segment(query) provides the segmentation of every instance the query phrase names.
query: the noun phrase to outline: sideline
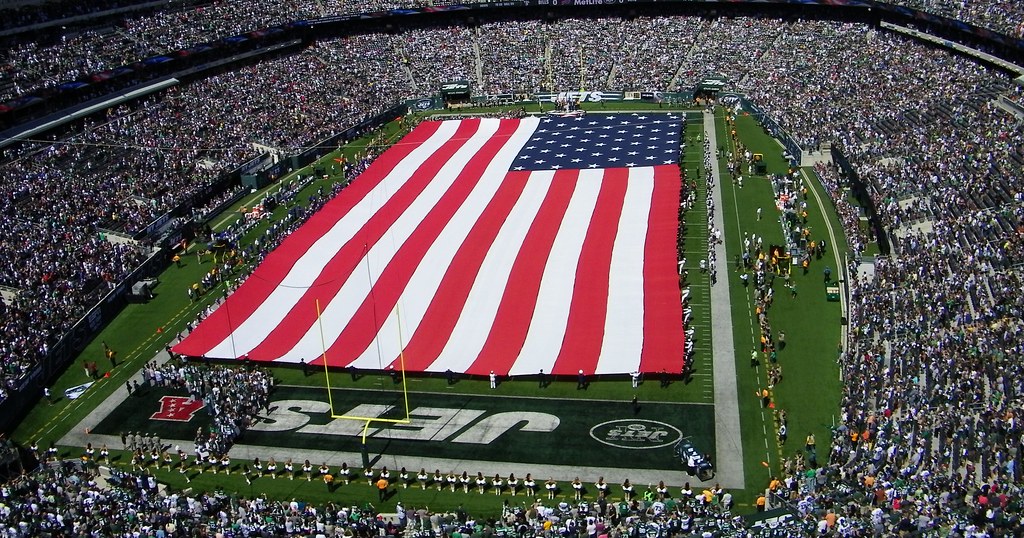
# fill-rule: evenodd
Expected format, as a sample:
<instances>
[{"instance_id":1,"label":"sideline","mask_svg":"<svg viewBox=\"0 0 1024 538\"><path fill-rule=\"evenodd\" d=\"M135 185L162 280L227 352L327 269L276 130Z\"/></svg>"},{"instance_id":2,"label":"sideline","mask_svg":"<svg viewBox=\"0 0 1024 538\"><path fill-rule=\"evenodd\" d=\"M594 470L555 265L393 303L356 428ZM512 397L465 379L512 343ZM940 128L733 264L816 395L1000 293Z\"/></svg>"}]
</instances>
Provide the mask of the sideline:
<instances>
[{"instance_id":1,"label":"sideline","mask_svg":"<svg viewBox=\"0 0 1024 538\"><path fill-rule=\"evenodd\" d=\"M770 469L773 462L772 455L772 445L774 444L778 462L782 462L784 455L775 435L777 422L773 412L768 412L770 416L766 416L766 410L763 406L759 406L759 413L761 420L765 457L763 461ZM749 330L751 350L757 350L760 344L759 339L759 333L755 331L754 313L752 307L754 302L753 297L753 291L749 288L744 288L743 293L744 309L749 313L745 317ZM723 178L719 176L724 181L729 181L733 199L733 213L736 219L736 233L742 233L742 226L739 214L737 186L731 182L731 178ZM758 364L754 368L754 375L757 379L757 385L762 388L768 385L766 370L762 368L766 354L760 352ZM732 140L727 138L726 143L729 149L729 154L733 154L736 148ZM727 112L722 111L723 127ZM772 431L768 430L767 426L770 422L773 426ZM728 259L724 259L725 267L729 268Z\"/></svg>"},{"instance_id":2,"label":"sideline","mask_svg":"<svg viewBox=\"0 0 1024 538\"><path fill-rule=\"evenodd\" d=\"M737 358L734 344L728 272L728 259L724 242L715 246L716 257L725 276L712 286L710 303L712 327L711 336L713 354L713 376L715 411L716 453L716 471L724 475L741 477L738 488L745 489L744 463L739 411L736 364ZM713 216L714 227L724 231L724 223L721 187L722 179L718 158L711 158L712 173L716 180L710 194L713 198L716 210ZM718 147L715 113L703 112L704 132L712 152Z\"/></svg>"},{"instance_id":3,"label":"sideline","mask_svg":"<svg viewBox=\"0 0 1024 538\"><path fill-rule=\"evenodd\" d=\"M736 477L719 472L710 480L702 481L680 469L637 469L629 466L629 461L621 461L622 467L573 466L567 465L548 465L537 463L503 462L385 454L373 455L373 468L386 466L390 469L439 469L443 472L450 470L459 473L464 470L474 473L486 469L483 474L490 476L496 473L506 476L512 472L522 477L531 472L535 477L551 477L562 483L563 495L568 482L577 476L589 486L600 477L607 477L609 482L614 485L620 484L620 479L628 478L640 491L643 483L656 484L662 480L675 488L687 483L696 488L707 488L717 484L732 490L742 489L742 476ZM250 462L257 457L264 461L272 457L278 461L285 461L290 458L300 462L307 459L314 463L323 462L334 468L346 463L353 469L361 469L362 453L351 451L358 444L357 437L350 437L341 443L350 451L337 450L298 449L240 444L232 446L229 455L234 462ZM82 439L71 446L85 446L86 441L96 446L106 445L113 450L120 450L122 445L119 436L94 434L87 436L77 433L68 435L65 440ZM161 439L161 444L180 447L188 452L193 445L193 440ZM362 479L361 474L354 477L351 485L357 486ZM672 459L666 465L670 465L676 460ZM193 468L192 475L198 470ZM171 471L175 476L178 471ZM160 471L161 475L168 472Z\"/></svg>"},{"instance_id":4,"label":"sideline","mask_svg":"<svg viewBox=\"0 0 1024 538\"><path fill-rule=\"evenodd\" d=\"M772 446L775 445L775 454L780 465L784 458L782 447L778 442L775 434L778 424L773 411L767 411L767 417L765 407L759 406L765 454L764 462L770 470L773 463L772 454ZM755 331L755 320L753 308L754 302L752 289L746 287L743 292L745 309L748 313L746 317L752 350L757 350L760 346L759 333ZM757 379L759 389L768 386L767 372L761 365L765 363L766 353L760 352L758 364L754 368L754 375ZM743 232L739 214L737 186L731 182L731 178L727 178L730 182L730 186L733 197L733 209L736 219L737 233ZM727 143L730 155L736 150L735 146L732 140L728 138ZM770 432L766 426L771 423L773 427ZM723 112L722 117L723 123L727 112ZM770 388L772 398L774 398L774 390ZM780 142L773 138L776 143Z\"/></svg>"}]
</instances>

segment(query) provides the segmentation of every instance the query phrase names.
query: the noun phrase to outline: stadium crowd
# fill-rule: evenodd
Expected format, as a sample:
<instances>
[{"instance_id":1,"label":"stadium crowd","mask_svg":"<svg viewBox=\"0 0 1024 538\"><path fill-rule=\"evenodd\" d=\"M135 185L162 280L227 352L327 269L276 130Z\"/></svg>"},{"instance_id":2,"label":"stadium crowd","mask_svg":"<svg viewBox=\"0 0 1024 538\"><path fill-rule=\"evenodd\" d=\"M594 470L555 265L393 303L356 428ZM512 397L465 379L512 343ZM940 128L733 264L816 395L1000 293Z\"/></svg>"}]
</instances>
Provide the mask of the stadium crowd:
<instances>
[{"instance_id":1,"label":"stadium crowd","mask_svg":"<svg viewBox=\"0 0 1024 538\"><path fill-rule=\"evenodd\" d=\"M122 106L57 143L34 146L0 167L1 218L9 231L0 242L0 284L20 290L16 300L1 305L4 382L8 388L97 297L136 267L147 253L144 244L100 237L101 229L133 234L259 152L253 144L291 151L316 141L393 101L453 79L468 78L492 92L541 88L686 87L710 72L723 73L806 148L841 148L870 190L884 225L893 231L894 255L869 261L862 255L872 237L860 227L858 209L845 200L846 171L824 163L815 168L839 211L851 248L847 271L850 287L849 338L839 356L845 383L842 417L827 458L805 448L792 456L774 487L776 497L789 500L802 516L826 523L826 533L845 535L895 529L968 528L995 535L1019 525L1019 460L1024 442L1016 417L1021 411L1021 336L1024 197L1016 180L1024 169L1024 135L1017 119L990 101L1008 90L1007 78L958 56L852 23L736 18L657 18L495 22L476 28L421 28L389 35L365 35L320 42L303 51L173 89L133 107ZM224 13L225 29L187 19L200 36L236 31ZM283 229L250 254L257 259L288 229ZM58 65L45 68L67 73L82 66ZM173 38L154 30L154 38L176 46ZM33 72L52 65L35 57ZM665 51L690 51L674 61Z\"/></svg>"},{"instance_id":2,"label":"stadium crowd","mask_svg":"<svg viewBox=\"0 0 1024 538\"><path fill-rule=\"evenodd\" d=\"M969 23L984 28L988 28L1015 38L1024 37L1024 10L1019 3L1005 0L967 0L963 1L935 0L892 0L888 3L913 8L952 19Z\"/></svg>"},{"instance_id":3,"label":"stadium crowd","mask_svg":"<svg viewBox=\"0 0 1024 538\"><path fill-rule=\"evenodd\" d=\"M84 4L79 2L61 1L42 2L35 4L23 4L19 2L6 3L0 7L0 12L3 16L0 20L0 29L9 30L39 24L104 12L128 6L139 1L103 0Z\"/></svg>"},{"instance_id":4,"label":"stadium crowd","mask_svg":"<svg viewBox=\"0 0 1024 538\"><path fill-rule=\"evenodd\" d=\"M287 502L270 501L263 497L246 498L220 491L205 493L169 493L162 491L151 473L118 471L99 473L92 461L48 463L29 475L24 475L3 488L4 497L0 502L0 530L9 537L50 536L174 537L181 536L376 536L387 527L377 519L372 507L316 506L297 501Z\"/></svg>"},{"instance_id":5,"label":"stadium crowd","mask_svg":"<svg viewBox=\"0 0 1024 538\"><path fill-rule=\"evenodd\" d=\"M168 53L215 40L299 20L388 9L446 5L458 2L429 0L346 2L331 0L321 3L280 0L256 3L231 0L212 2L180 2L158 9L129 12L117 23L101 17L95 25L76 27L55 37L49 32L40 33L38 39L22 40L0 52L0 101L127 64L152 55ZM535 51L531 64L544 57L555 67L542 80L557 88L576 87L582 82L588 87L617 87L614 83L640 83L649 88L669 89L673 71L665 79L666 69L646 70L637 66L650 66L636 61L617 61L623 73L613 79L611 69L617 60L655 55L665 67L675 62L662 45L690 41L688 49L694 59L715 60L711 55L703 58L699 47L692 47L698 19L692 17L684 28L676 28L666 19L637 19L626 21L595 19L588 24L603 26L597 33L577 32L575 41L553 41L549 50ZM1016 2L1004 0L975 0L960 3L941 0L896 0L892 3L964 21L1017 38L1024 37L1024 9ZM19 5L0 10L4 14L2 27L13 28L69 17L99 13L134 2L106 1L87 6L65 2L43 2L43 8L28 10ZM748 24L739 32L721 32L744 61L756 60L744 51L754 33L765 30L758 24ZM614 54L585 58L578 52L581 47L603 49ZM674 27L680 36L660 43L668 27ZM743 70L743 61L729 65L728 71ZM567 79L562 78L582 70L585 76ZM481 40L490 38L481 29L476 31ZM559 33L561 22L554 22L551 28ZM458 65L469 57L454 56ZM646 28L653 21L662 28ZM531 90L539 85L520 86ZM709 26L719 26L713 19ZM646 36L660 36L650 41ZM480 87L489 87L483 80ZM568 44L564 50L557 45Z\"/></svg>"},{"instance_id":6,"label":"stadium crowd","mask_svg":"<svg viewBox=\"0 0 1024 538\"><path fill-rule=\"evenodd\" d=\"M893 231L895 254L862 266L864 249L872 238L860 225L858 209L850 204L842 186L848 178L834 165L818 164L817 170L838 211L851 248L849 260L851 337L839 357L844 377L843 413L826 463L813 449L798 450L786 464L786 474L768 487L797 505L864 523L867 532L955 529L987 536L1019 533L1021 432L1015 417L1020 411L1020 365L1010 357L1019 356L1022 304L1019 292L1021 281L1021 193L1013 178L1020 176L1022 131L1018 119L991 102L1007 86L1003 80L966 61L935 50L913 47L891 36L829 23L810 23L775 41L760 60L770 67L768 84L747 77L739 86L808 149L828 143L845 151L860 179L867 184L886 228ZM836 62L803 62L798 71L786 70L811 41L805 32L831 37L812 46ZM832 517L821 519L823 533L845 534ZM888 96L882 99L857 99L867 94ZM771 308L761 300L759 312Z\"/></svg>"},{"instance_id":7,"label":"stadium crowd","mask_svg":"<svg viewBox=\"0 0 1024 538\"><path fill-rule=\"evenodd\" d=\"M502 497L500 517L476 518L461 508L439 512L399 503L382 515L373 505L349 506L334 502L318 505L299 500L275 501L263 496L246 496L220 489L210 492L172 492L159 485L160 463L138 465L138 470L128 471L99 465L101 459L85 456L79 460L51 461L5 485L0 503L0 532L9 537L50 536L174 537L179 536L295 536L308 538L390 536L430 537L441 536L591 537L676 536L683 538L711 536L794 536L805 531L808 525L795 517L752 526L732 513L732 493L717 486L696 490L687 484L677 490L661 483L636 493L630 501L620 497L620 488L601 481L580 486L579 491L588 490L587 498L570 501L561 488L570 489L574 484L556 485L558 498L542 499L537 496L516 496L527 491L508 486L503 477L483 479L488 494L493 490ZM270 480L258 459L251 464L228 464L228 471L255 480ZM384 468L369 473L373 488L384 477L383 491L408 484ZM332 486L334 469L320 467L317 480ZM367 487L356 480L342 487ZM527 474L522 482L535 483ZM513 474L507 480L519 483ZM632 488L627 480L621 488ZM493 481L503 484L494 490Z\"/></svg>"},{"instance_id":8,"label":"stadium crowd","mask_svg":"<svg viewBox=\"0 0 1024 538\"><path fill-rule=\"evenodd\" d=\"M93 26L72 29L61 33L41 32L34 36L21 36L8 47L0 48L0 103L22 94L85 78L90 75L136 62L150 56L172 52L229 37L298 20L321 16L315 3L280 0L256 3L226 0L218 2L179 6L153 12L132 13L115 23L105 19ZM69 13L75 13L76 5L68 6Z\"/></svg>"}]
</instances>

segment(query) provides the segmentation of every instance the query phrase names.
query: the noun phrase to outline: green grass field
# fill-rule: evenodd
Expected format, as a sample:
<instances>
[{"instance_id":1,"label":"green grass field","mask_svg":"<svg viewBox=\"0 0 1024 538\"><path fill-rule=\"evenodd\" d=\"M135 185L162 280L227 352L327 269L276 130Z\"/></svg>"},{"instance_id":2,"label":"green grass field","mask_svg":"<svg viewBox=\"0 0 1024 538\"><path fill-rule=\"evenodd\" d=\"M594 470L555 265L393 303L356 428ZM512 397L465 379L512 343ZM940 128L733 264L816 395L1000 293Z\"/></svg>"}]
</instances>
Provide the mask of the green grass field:
<instances>
[{"instance_id":1,"label":"green grass field","mask_svg":"<svg viewBox=\"0 0 1024 538\"><path fill-rule=\"evenodd\" d=\"M788 345L780 356L784 379L773 391L777 408L788 411L790 438L785 447L777 444L775 415L762 410L754 392L767 383L764 369L749 367L749 353L755 328L751 291L743 287L731 262L745 230L765 237L765 244L781 241L782 232L775 215L770 186L764 178L748 177L741 188L722 178L728 259L719 260L719 283L731 289L746 489L735 494L741 506L748 505L783 458L800 450L806 432L815 432L820 454L827 454L830 425L837 410L840 390L835 357L840 335L840 304L826 302L821 269L828 264L836 274L839 265L829 257L846 245L827 198L817 185L824 209L810 196L810 227L824 238L829 221L836 236L826 260L815 260L808 275L794 274L799 296L793 299L778 281L770 317L773 327L786 331ZM450 386L439 376L412 377L409 381L410 406L482 411L473 420L510 410L552 414L573 433L562 444L539 432L514 431L501 436L492 448L453 441L462 429L445 437L445 444L381 435L369 439L368 448L376 453L441 455L494 461L574 463L582 451L623 466L665 468L662 448L638 458L633 452L598 444L584 433L600 422L634 415L629 403L635 393L642 404L636 417L672 424L702 448L714 452L710 337L697 340L697 368L689 384L677 380L664 389L653 379L633 391L626 376L595 380L587 391L576 390L575 381L556 380L544 390L533 380L509 380L491 392L486 380L465 378ZM75 401L59 398L52 406L42 401L11 436L21 443L58 441L128 379L140 380L137 371L210 302L223 295L223 289L212 289L196 303L190 302L185 289L210 269L211 263L190 254L181 268L171 266L161 275L155 298L146 304L129 304L52 387L55 394L88 380L80 365L86 359L107 366L101 341L118 351L118 366ZM304 497L313 502L330 501L350 503L376 500L376 492L362 481L328 492L323 484L262 478L249 486L240 475L198 475L188 487L231 490L246 495L264 493L273 498ZM704 323L710 315L708 278L697 271L698 254L706 251L706 187L698 181L698 201L687 217L688 236L686 247L695 324ZM389 378L369 374L354 382L343 371L331 374L337 413L367 403L392 406L397 401ZM155 389L120 406L96 428L94 434L116 435L125 430L148 430L160 392ZM247 432L245 442L284 447L317 447L351 451L358 448L357 436L327 436L314 428L314 433ZM494 514L501 506L492 496L411 489L400 489L394 500L440 508L462 504L475 513ZM326 401L326 379L322 370L305 377L299 368L274 367L274 375L283 386L274 393L272 400ZM741 142L753 151L765 153L770 173L785 172L780 146L749 118L742 115L736 122ZM409 128L393 121L379 133L353 142L341 150L352 159L370 144L393 141ZM688 142L683 164L692 178L701 164L700 123L689 123L685 136ZM200 412L193 423L171 424L163 438L189 440L203 418ZM327 413L309 414L307 423L287 431L333 423ZM158 478L177 488L187 487L177 472L157 471ZM236 218L237 207L211 221L215 228L223 228ZM239 205L250 206L264 195L266 190L246 197ZM319 179L297 198L301 201L326 182ZM719 142L727 143L723 115L719 110ZM65 456L79 456L81 447L61 447ZM115 464L125 464L124 452L114 451ZM592 108L624 109L610 102ZM332 172L326 183L344 180ZM758 206L764 208L762 221L755 219ZM273 217L280 218L287 209L279 207ZM310 175L311 167L294 173ZM338 151L325 157L328 164Z\"/></svg>"}]
</instances>

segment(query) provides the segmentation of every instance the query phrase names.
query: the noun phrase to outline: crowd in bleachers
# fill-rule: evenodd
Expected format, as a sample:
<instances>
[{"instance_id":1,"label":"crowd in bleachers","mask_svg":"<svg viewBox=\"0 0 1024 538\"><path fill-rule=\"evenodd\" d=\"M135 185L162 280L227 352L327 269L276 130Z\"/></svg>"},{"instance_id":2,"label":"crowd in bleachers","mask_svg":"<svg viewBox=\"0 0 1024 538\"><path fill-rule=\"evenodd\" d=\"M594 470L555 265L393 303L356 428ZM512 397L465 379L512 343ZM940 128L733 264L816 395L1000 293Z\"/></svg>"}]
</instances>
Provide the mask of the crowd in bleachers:
<instances>
[{"instance_id":1,"label":"crowd in bleachers","mask_svg":"<svg viewBox=\"0 0 1024 538\"><path fill-rule=\"evenodd\" d=\"M328 0L322 3L287 0L254 3L235 0L220 0L212 3L198 2L173 3L159 10L130 13L114 25L105 19L95 27L80 27L54 41L48 32L38 41L28 40L4 51L0 58L0 102L25 92L69 81L94 72L131 63L149 55L170 52L201 43L293 21L333 15L456 3L426 0L350 2ZM658 57L666 64L676 64L663 45L689 41L692 47L693 27L673 38L663 25L675 26L667 19L637 19L625 22L609 19L595 19L586 24L603 26L598 32L578 31L581 25L572 23L564 29L558 21L551 26L555 33L570 32L574 39L553 42L566 47L550 49L554 87L574 87L582 83L587 87L607 86L608 82L668 89L672 77L649 79L649 74L665 75L665 69L652 71L636 70L637 65L652 65L646 62L620 61L621 77L608 78L615 59ZM963 2L940 0L897 0L893 2L958 19L1019 38L1024 36L1024 12L1019 3L1005 0L974 0ZM2 11L5 28L107 10L119 6L123 2L106 2L82 7L81 3L43 2L44 9L9 8ZM743 71L748 62L756 61L756 34L767 30L770 36L778 30L751 23L740 27L721 27L730 31L716 33L732 43L736 61L723 66L725 72ZM701 48L685 47L698 68L718 59L714 54L703 55ZM582 49L611 51L610 55L584 55ZM714 31L720 24L713 20L706 24ZM686 19L689 26L698 19ZM663 28L649 28L652 23ZM658 40L646 39L654 34Z\"/></svg>"},{"instance_id":2,"label":"crowd in bleachers","mask_svg":"<svg viewBox=\"0 0 1024 538\"><path fill-rule=\"evenodd\" d=\"M167 53L228 37L303 19L319 17L321 13L316 3L287 0L254 3L234 0L222 0L198 5L172 5L158 12L129 14L115 24L105 20L97 26L74 29L55 37L53 32L42 32L19 40L10 47L0 48L0 103L18 95L86 77L91 74L133 63L152 55Z\"/></svg>"},{"instance_id":3,"label":"crowd in bleachers","mask_svg":"<svg viewBox=\"0 0 1024 538\"><path fill-rule=\"evenodd\" d=\"M594 484L539 482L530 477L468 475L466 493L475 495L480 491L475 482L483 482L482 493L497 495L493 517L477 517L461 508L438 512L426 506L405 506L401 500L385 509L368 504L357 506L337 503L311 504L296 498L289 501L270 500L265 496L243 496L232 490L174 492L161 489L158 479L167 465L159 458L139 458L132 471L108 466L105 446L98 457L87 449L81 459L60 462L47 455L47 463L5 485L0 503L0 532L11 537L78 535L91 536L258 536L339 537L404 536L426 538L455 536L578 537L676 536L682 538L713 536L774 537L804 535L812 525L795 517L752 525L733 513L733 494L717 486L705 488L670 488L662 483L638 489L627 481L613 486L602 480ZM328 488L368 488L348 467L266 461L211 463L189 464L187 457L180 466L195 475L201 470L244 477L250 481L296 478L328 483ZM381 478L387 480L384 491L400 488L434 488L436 482L447 488L447 477L441 473L390 471L386 467L358 473L376 489Z\"/></svg>"},{"instance_id":4,"label":"crowd in bleachers","mask_svg":"<svg viewBox=\"0 0 1024 538\"><path fill-rule=\"evenodd\" d=\"M243 14L253 17L260 16L275 23L322 16L371 12L383 10L439 6L464 3L454 0L369 0L357 2L344 2L340 0L326 0L314 3L287 1L272 2L259 6L245 7L243 2L224 0L212 4L200 1L190 0L173 2L161 8L166 11L196 12L184 15L191 18L196 17L204 24L217 18L238 20ZM1024 13L1018 3L1007 0L973 0L956 2L951 0L888 0L891 4L908 7L966 22L1016 37L1024 36ZM16 2L11 6L2 7L3 18L0 29L14 28L86 15L96 15L111 10L146 3L141 0L104 0L84 5L80 2L50 1L27 4ZM234 31L246 31L254 28L242 28Z\"/></svg>"},{"instance_id":5,"label":"crowd in bleachers","mask_svg":"<svg viewBox=\"0 0 1024 538\"><path fill-rule=\"evenodd\" d=\"M124 34L115 32L112 28L84 30L75 34L65 34L55 43L32 41L20 42L0 52L0 102L42 87L48 87L75 80L106 70L122 66L132 60L143 58L149 50L144 43L137 42Z\"/></svg>"},{"instance_id":6,"label":"crowd in bleachers","mask_svg":"<svg viewBox=\"0 0 1024 538\"><path fill-rule=\"evenodd\" d=\"M1020 3L1011 0L890 0L887 3L919 9L926 12L969 23L983 28L987 28L1017 38L1024 37L1024 9Z\"/></svg>"},{"instance_id":7,"label":"crowd in bleachers","mask_svg":"<svg viewBox=\"0 0 1024 538\"><path fill-rule=\"evenodd\" d=\"M432 91L441 83L456 78L471 79L486 91L533 90L537 88L673 89L688 88L693 79L715 72L740 81L757 63L786 25L763 26L754 18L661 17L650 18L537 21L486 23L477 28L422 29L403 32L398 43L388 39L388 57L398 53L401 61L424 68L421 72L400 73L414 92ZM356 12L385 6L328 2L322 9L319 4L282 0L257 4L224 0L210 4L173 6L161 12L129 15L119 23L70 30L54 42L49 33L38 39L24 39L0 52L0 102L28 92L136 61L149 55L169 52L264 27L341 12ZM807 39L802 50L807 62L820 55L810 45L817 42L811 26L796 31ZM693 46L713 37L719 43L714 47ZM476 73L479 66L501 70L500 74ZM686 51L682 58L665 50ZM481 45L476 53L471 45L475 41ZM433 53L429 61L422 61L425 53ZM853 56L857 49L844 51ZM773 73L768 68L757 72Z\"/></svg>"},{"instance_id":8,"label":"crowd in bleachers","mask_svg":"<svg viewBox=\"0 0 1024 538\"><path fill-rule=\"evenodd\" d=\"M793 484L790 496L817 518L827 510L889 529L912 517L914 526L951 526L958 518L991 530L1015 516L1021 437L1021 342L1024 197L1018 183L1024 169L1024 134L1018 120L989 101L1010 87L1006 78L960 57L857 24L763 19L670 17L483 24L480 28L433 28L320 42L298 54L257 64L168 91L135 107L122 107L57 144L44 146L0 167L1 216L9 232L0 242L0 283L22 290L18 301L3 306L1 342L5 383L12 383L87 307L95 292L118 281L142 260L146 250L131 243L113 243L99 236L101 227L133 234L227 170L258 154L252 143L290 150L306 145L395 100L461 77L493 92L545 87L568 89L657 85L687 87L710 72L722 72L807 149L830 144L842 149L872 193L883 223L894 232L895 256L875 259L873 273L861 271L862 252L872 237L860 228L858 209L846 202L843 177L833 165L816 167L837 207L850 244L850 338L841 356L845 386L842 421L836 431L832 451L812 484L797 477L814 465L796 456L779 482ZM223 31L189 20L202 36Z\"/></svg>"},{"instance_id":9,"label":"crowd in bleachers","mask_svg":"<svg viewBox=\"0 0 1024 538\"><path fill-rule=\"evenodd\" d=\"M982 536L1019 532L1019 463L1023 439L1015 418L1020 412L1021 346L1022 202L1018 178L1024 170L1021 121L991 102L1008 87L1006 80L965 60L857 26L812 21L771 40L762 57L764 77L745 76L739 86L809 150L828 142L843 150L870 191L886 228L894 231L895 256L875 259L870 270L860 264L870 236L861 226L857 208L849 204L837 167L821 164L816 168L835 204L850 244L850 339L840 357L844 378L843 417L835 431L831 453L812 483L803 476L814 467L810 451L798 450L789 461L782 491L792 500L866 523L877 533L891 528L907 531L973 527ZM833 523L826 522L827 532L843 534Z\"/></svg>"},{"instance_id":10,"label":"crowd in bleachers","mask_svg":"<svg viewBox=\"0 0 1024 538\"><path fill-rule=\"evenodd\" d=\"M802 479L810 454L799 450L788 465L791 500L831 505L848 517L907 531L974 526L982 536L1019 532L1019 462L1023 440L1015 416L1020 413L1020 348L1022 304L1020 290L1022 198L1018 182L1023 167L1021 121L991 103L1007 82L962 59L856 27L828 28L832 24L812 23L805 31L832 37L811 47L823 61L805 60L796 71L783 69L799 56L784 43L807 47L800 31L777 41L762 59L776 75L760 88L747 77L748 94L809 148L827 141L845 150L859 176L868 185L886 228L894 231L895 256L875 259L872 269L863 271L860 263L868 237L860 227L857 210L848 204L836 167L819 164L818 170L837 207L853 253L848 271L851 280L850 339L840 358L844 377L843 417L836 429L823 483L812 487Z\"/></svg>"},{"instance_id":11,"label":"crowd in bleachers","mask_svg":"<svg viewBox=\"0 0 1024 538\"><path fill-rule=\"evenodd\" d=\"M696 17L661 17L657 18L636 18L623 20L625 41L619 45L615 71L609 77L607 87L634 90L661 90L678 91L697 77L705 75L714 66L697 66L694 61L689 68L683 67L677 79L676 74L682 56L689 57L693 54L699 54L700 48L695 46L698 41L702 41L700 32L705 29L706 21ZM681 54L672 51L686 52Z\"/></svg>"},{"instance_id":12,"label":"crowd in bleachers","mask_svg":"<svg viewBox=\"0 0 1024 538\"><path fill-rule=\"evenodd\" d=\"M412 78L411 85L417 95L429 95L434 93L445 83L461 80L477 80L475 57L472 46L474 31L468 27L452 26L440 28L410 29L399 34L392 42L403 64L409 68L407 72ZM396 67L393 63L389 70L395 71Z\"/></svg>"},{"instance_id":13,"label":"crowd in bleachers","mask_svg":"<svg viewBox=\"0 0 1024 538\"><path fill-rule=\"evenodd\" d=\"M363 537L376 536L387 527L370 506L359 507L330 504L317 506L298 501L271 501L264 497L242 497L232 492L162 493L152 473L114 470L110 473L97 473L95 465L88 461L49 464L4 486L0 507L0 528L4 536L17 537L42 536L144 536L165 537L188 536L276 536L358 536Z\"/></svg>"},{"instance_id":14,"label":"crowd in bleachers","mask_svg":"<svg viewBox=\"0 0 1024 538\"><path fill-rule=\"evenodd\" d=\"M323 15L340 15L373 12L396 9L421 8L436 5L448 5L463 2L458 2L451 0L369 0L357 2L349 2L342 0L323 0Z\"/></svg>"},{"instance_id":15,"label":"crowd in bleachers","mask_svg":"<svg viewBox=\"0 0 1024 538\"><path fill-rule=\"evenodd\" d=\"M220 0L180 10L161 11L153 16L126 18L123 31L129 38L146 44L151 52L160 53L172 51L263 28L271 27L298 20L318 17L320 13L316 2L293 0L272 0L260 2L247 2L235 0Z\"/></svg>"},{"instance_id":16,"label":"crowd in bleachers","mask_svg":"<svg viewBox=\"0 0 1024 538\"><path fill-rule=\"evenodd\" d=\"M313 54L331 69L337 71L333 76L339 79L331 84L336 88L344 88L344 93L339 92L343 104L350 107L354 112L365 106L378 107L392 103L396 99L421 95L413 90L408 74L397 67L402 63L393 37L380 34L352 35L340 40L316 43ZM331 85L322 87L330 90Z\"/></svg>"},{"instance_id":17,"label":"crowd in bleachers","mask_svg":"<svg viewBox=\"0 0 1024 538\"><path fill-rule=\"evenodd\" d=\"M543 24L533 20L481 23L478 33L482 66L486 66L479 88L492 95L507 92L516 92L529 93L544 86L546 79L544 75L545 57L547 40Z\"/></svg>"},{"instance_id":18,"label":"crowd in bleachers","mask_svg":"<svg viewBox=\"0 0 1024 538\"><path fill-rule=\"evenodd\" d=\"M0 30L6 30L46 23L72 18L93 15L112 10L128 7L146 2L148 0L99 0L86 3L70 1L63 1L30 2L13 1L0 4Z\"/></svg>"}]
</instances>

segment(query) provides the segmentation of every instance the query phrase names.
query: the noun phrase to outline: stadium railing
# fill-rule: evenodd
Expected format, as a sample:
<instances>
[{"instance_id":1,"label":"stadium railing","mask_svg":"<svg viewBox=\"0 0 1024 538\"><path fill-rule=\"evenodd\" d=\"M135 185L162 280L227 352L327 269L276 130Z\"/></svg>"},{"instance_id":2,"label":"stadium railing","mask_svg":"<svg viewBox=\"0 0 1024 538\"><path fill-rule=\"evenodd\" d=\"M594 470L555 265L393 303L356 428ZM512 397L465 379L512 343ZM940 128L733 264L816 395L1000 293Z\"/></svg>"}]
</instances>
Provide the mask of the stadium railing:
<instances>
[{"instance_id":1,"label":"stadium railing","mask_svg":"<svg viewBox=\"0 0 1024 538\"><path fill-rule=\"evenodd\" d=\"M883 254L888 254L891 248L888 235L880 218L871 191L877 193L876 187L865 183L860 177L856 170L849 161L844 152L837 144L832 144L830 151L833 162L837 165L849 184L853 195L864 210L873 234L878 243L879 249Z\"/></svg>"}]
</instances>

